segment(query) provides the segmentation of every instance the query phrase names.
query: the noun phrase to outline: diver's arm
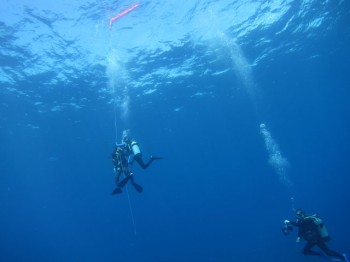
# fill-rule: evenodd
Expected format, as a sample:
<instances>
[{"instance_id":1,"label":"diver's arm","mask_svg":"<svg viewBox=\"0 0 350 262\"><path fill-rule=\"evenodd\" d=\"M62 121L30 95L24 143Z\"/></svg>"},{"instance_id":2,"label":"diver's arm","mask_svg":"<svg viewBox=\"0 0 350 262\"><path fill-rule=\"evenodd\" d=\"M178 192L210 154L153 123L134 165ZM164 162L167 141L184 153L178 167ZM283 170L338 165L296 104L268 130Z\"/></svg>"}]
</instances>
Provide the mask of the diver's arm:
<instances>
[{"instance_id":1,"label":"diver's arm","mask_svg":"<svg viewBox=\"0 0 350 262\"><path fill-rule=\"evenodd\" d=\"M128 164L132 165L134 161L134 155L132 154L130 154L128 158Z\"/></svg>"},{"instance_id":2,"label":"diver's arm","mask_svg":"<svg viewBox=\"0 0 350 262\"><path fill-rule=\"evenodd\" d=\"M289 222L288 224L299 228L298 232L298 236L296 242L300 242L301 240L301 233L300 226L300 222L293 221L289 221Z\"/></svg>"},{"instance_id":3,"label":"diver's arm","mask_svg":"<svg viewBox=\"0 0 350 262\"><path fill-rule=\"evenodd\" d=\"M286 220L284 221L285 225L290 226L294 226L299 228L298 232L298 236L296 240L296 242L300 242L302 238L301 233L300 227L300 223L295 221L292 221Z\"/></svg>"}]
</instances>

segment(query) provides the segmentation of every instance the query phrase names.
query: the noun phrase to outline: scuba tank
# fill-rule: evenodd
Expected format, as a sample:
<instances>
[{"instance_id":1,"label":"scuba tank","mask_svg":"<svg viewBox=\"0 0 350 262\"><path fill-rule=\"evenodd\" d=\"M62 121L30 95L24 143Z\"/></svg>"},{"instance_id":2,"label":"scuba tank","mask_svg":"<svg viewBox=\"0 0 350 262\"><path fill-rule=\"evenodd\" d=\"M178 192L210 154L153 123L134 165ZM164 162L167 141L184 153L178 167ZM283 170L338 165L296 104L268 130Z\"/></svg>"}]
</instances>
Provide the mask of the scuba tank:
<instances>
[{"instance_id":1,"label":"scuba tank","mask_svg":"<svg viewBox=\"0 0 350 262\"><path fill-rule=\"evenodd\" d=\"M319 233L322 238L325 239L323 238L328 238L329 236L328 231L322 220L322 219L315 217L315 223L317 224Z\"/></svg>"},{"instance_id":2,"label":"scuba tank","mask_svg":"<svg viewBox=\"0 0 350 262\"><path fill-rule=\"evenodd\" d=\"M322 239L325 239L329 238L328 230L323 222L323 220L315 215L311 215L313 216L306 217L305 219L312 219L315 224L316 225L317 225L318 232Z\"/></svg>"},{"instance_id":3,"label":"scuba tank","mask_svg":"<svg viewBox=\"0 0 350 262\"><path fill-rule=\"evenodd\" d=\"M140 155L141 153L141 151L136 141L132 140L134 141L131 141L130 146L131 151L133 152L134 156Z\"/></svg>"}]
</instances>

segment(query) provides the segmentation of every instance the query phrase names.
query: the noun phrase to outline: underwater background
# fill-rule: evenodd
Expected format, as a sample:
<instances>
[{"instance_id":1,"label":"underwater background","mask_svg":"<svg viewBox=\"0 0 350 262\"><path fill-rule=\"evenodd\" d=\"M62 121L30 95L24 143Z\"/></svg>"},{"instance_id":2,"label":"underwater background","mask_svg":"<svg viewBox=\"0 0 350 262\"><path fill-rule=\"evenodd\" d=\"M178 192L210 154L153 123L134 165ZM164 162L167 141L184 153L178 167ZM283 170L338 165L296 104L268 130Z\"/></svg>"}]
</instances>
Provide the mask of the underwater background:
<instances>
[{"instance_id":1,"label":"underwater background","mask_svg":"<svg viewBox=\"0 0 350 262\"><path fill-rule=\"evenodd\" d=\"M305 257L301 253L304 244L295 244L296 232L284 237L281 231L283 219L294 219L293 208L303 208L309 213L317 213L324 219L332 239L328 246L337 251L350 253L349 167L350 145L350 2L346 0L281 0L261 1L253 0L231 1L226 0L174 1L145 0L110 24L110 19L138 3L129 0L111 1L83 1L1 0L0 37L0 261L264 261L323 261L318 257ZM141 195L130 186L120 195L111 195L115 185L111 154L124 129L130 129L131 136L139 143L145 160L152 155L165 157L144 170L134 164L135 180L145 188Z\"/></svg>"}]
</instances>

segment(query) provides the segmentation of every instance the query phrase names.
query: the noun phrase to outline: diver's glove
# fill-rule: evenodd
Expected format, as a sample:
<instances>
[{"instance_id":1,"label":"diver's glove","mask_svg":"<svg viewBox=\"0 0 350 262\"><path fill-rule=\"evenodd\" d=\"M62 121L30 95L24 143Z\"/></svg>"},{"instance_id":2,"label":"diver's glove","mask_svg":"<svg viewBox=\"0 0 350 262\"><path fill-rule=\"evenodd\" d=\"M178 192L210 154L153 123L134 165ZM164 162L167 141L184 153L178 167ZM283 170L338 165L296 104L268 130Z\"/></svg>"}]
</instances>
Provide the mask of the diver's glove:
<instances>
[{"instance_id":1,"label":"diver's glove","mask_svg":"<svg viewBox=\"0 0 350 262\"><path fill-rule=\"evenodd\" d=\"M297 243L301 242L301 237L297 237L296 241Z\"/></svg>"},{"instance_id":2,"label":"diver's glove","mask_svg":"<svg viewBox=\"0 0 350 262\"><path fill-rule=\"evenodd\" d=\"M290 221L288 220L284 220L284 224L286 224L286 225L290 223Z\"/></svg>"}]
</instances>

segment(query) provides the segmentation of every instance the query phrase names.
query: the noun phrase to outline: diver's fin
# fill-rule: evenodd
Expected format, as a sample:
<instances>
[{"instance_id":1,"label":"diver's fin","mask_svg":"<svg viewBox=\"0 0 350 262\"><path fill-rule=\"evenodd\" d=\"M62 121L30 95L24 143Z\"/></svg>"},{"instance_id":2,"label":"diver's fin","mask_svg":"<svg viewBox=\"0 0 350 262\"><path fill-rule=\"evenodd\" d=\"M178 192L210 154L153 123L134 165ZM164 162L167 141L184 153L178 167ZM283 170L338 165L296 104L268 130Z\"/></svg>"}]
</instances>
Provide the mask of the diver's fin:
<instances>
[{"instance_id":1,"label":"diver's fin","mask_svg":"<svg viewBox=\"0 0 350 262\"><path fill-rule=\"evenodd\" d=\"M127 183L131 177L129 174L128 176L121 180L118 184L119 187L124 187Z\"/></svg>"},{"instance_id":2,"label":"diver's fin","mask_svg":"<svg viewBox=\"0 0 350 262\"><path fill-rule=\"evenodd\" d=\"M324 258L330 261L337 262L343 262L344 260L340 258L334 257L329 256L322 251L321 254ZM345 254L342 254L345 259L346 262L348 262L347 258Z\"/></svg>"},{"instance_id":3,"label":"diver's fin","mask_svg":"<svg viewBox=\"0 0 350 262\"><path fill-rule=\"evenodd\" d=\"M337 262L343 262L343 260L339 258L329 257L326 258L330 261Z\"/></svg>"},{"instance_id":4,"label":"diver's fin","mask_svg":"<svg viewBox=\"0 0 350 262\"><path fill-rule=\"evenodd\" d=\"M132 183L132 184L138 193L142 193L143 189L142 186L139 185L135 183Z\"/></svg>"},{"instance_id":5,"label":"diver's fin","mask_svg":"<svg viewBox=\"0 0 350 262\"><path fill-rule=\"evenodd\" d=\"M342 254L345 260L345 262L349 262L347 255L347 254L344 253Z\"/></svg>"},{"instance_id":6,"label":"diver's fin","mask_svg":"<svg viewBox=\"0 0 350 262\"><path fill-rule=\"evenodd\" d=\"M117 187L117 188L113 190L112 195L113 195L117 194L122 193L122 189L119 187Z\"/></svg>"},{"instance_id":7,"label":"diver's fin","mask_svg":"<svg viewBox=\"0 0 350 262\"><path fill-rule=\"evenodd\" d=\"M154 160L160 160L165 158L163 157L161 157L151 156L151 159Z\"/></svg>"}]
</instances>

